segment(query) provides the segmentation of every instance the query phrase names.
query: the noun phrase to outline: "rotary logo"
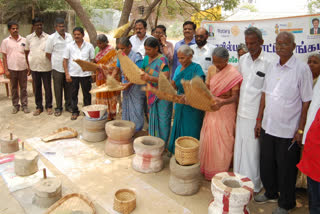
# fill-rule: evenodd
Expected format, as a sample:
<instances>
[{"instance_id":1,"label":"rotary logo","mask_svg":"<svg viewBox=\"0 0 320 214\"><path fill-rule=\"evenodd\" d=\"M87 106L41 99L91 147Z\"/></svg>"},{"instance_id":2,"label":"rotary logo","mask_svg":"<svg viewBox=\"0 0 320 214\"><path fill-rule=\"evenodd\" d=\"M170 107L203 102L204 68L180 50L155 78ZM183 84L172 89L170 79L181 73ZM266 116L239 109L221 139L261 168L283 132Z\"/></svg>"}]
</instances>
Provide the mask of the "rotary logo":
<instances>
[{"instance_id":1,"label":"rotary logo","mask_svg":"<svg viewBox=\"0 0 320 214\"><path fill-rule=\"evenodd\" d=\"M238 26L234 26L231 28L231 32L233 36L238 36L240 32L240 30Z\"/></svg>"}]
</instances>

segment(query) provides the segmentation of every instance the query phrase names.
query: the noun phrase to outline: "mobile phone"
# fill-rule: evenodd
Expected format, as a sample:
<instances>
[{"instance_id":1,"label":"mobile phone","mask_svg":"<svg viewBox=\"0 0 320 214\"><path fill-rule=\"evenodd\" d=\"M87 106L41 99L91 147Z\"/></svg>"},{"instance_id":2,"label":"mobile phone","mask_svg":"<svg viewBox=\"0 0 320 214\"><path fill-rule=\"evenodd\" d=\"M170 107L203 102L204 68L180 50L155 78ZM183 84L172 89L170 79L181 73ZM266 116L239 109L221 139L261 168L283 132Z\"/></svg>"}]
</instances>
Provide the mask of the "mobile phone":
<instances>
[{"instance_id":1,"label":"mobile phone","mask_svg":"<svg viewBox=\"0 0 320 214\"><path fill-rule=\"evenodd\" d=\"M257 71L257 73L256 74L261 77L265 77L265 73L261 72L262 71Z\"/></svg>"}]
</instances>

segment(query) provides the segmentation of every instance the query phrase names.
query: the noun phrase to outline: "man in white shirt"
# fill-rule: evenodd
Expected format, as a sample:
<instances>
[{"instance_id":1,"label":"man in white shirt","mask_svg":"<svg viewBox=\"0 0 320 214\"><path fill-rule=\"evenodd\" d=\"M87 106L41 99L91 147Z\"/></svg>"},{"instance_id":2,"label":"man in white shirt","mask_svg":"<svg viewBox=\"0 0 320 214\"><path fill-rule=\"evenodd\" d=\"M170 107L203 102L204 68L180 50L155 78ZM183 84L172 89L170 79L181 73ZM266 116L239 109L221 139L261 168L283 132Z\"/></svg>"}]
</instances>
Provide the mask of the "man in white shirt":
<instances>
[{"instance_id":1,"label":"man in white shirt","mask_svg":"<svg viewBox=\"0 0 320 214\"><path fill-rule=\"evenodd\" d=\"M278 198L278 206L273 212L273 214L287 214L289 210L296 206L295 187L297 175L297 169L296 165L299 161L300 157L300 148L309 105L312 98L312 74L307 64L296 58L293 54L296 46L294 40L294 35L289 32L281 32L276 39L276 53L281 59L273 64L265 79L255 131L256 138L260 136L260 174L263 185L266 191L264 194L255 196L255 201L259 203L264 203ZM280 196L277 195L280 191Z\"/></svg>"},{"instance_id":2,"label":"man in white shirt","mask_svg":"<svg viewBox=\"0 0 320 214\"><path fill-rule=\"evenodd\" d=\"M55 21L55 26L56 32L50 35L47 41L45 50L47 58L51 61L52 65L52 72L54 87L55 99L56 101L55 116L60 116L63 110L62 105L63 94L64 92L65 105L65 109L70 112L72 112L71 105L71 84L66 82L65 74L63 67L63 54L68 43L72 42L72 37L70 33L65 32L65 24L63 18L57 18Z\"/></svg>"},{"instance_id":3,"label":"man in white shirt","mask_svg":"<svg viewBox=\"0 0 320 214\"><path fill-rule=\"evenodd\" d=\"M27 57L27 61L30 67L31 72L33 81L35 86L35 97L36 109L33 113L34 116L38 116L43 110L42 97L43 99L42 92L42 81L45 91L45 109L50 116L52 113L52 101L51 72L51 63L46 56L45 51L46 42L49 36L49 35L42 31L43 22L40 18L36 17L32 22L34 32L26 37L26 42L25 53Z\"/></svg>"},{"instance_id":4,"label":"man in white shirt","mask_svg":"<svg viewBox=\"0 0 320 214\"><path fill-rule=\"evenodd\" d=\"M243 77L243 79L240 90L240 95L238 107L236 127L233 170L236 172L249 177L254 184L254 192L259 193L262 187L260 176L260 148L258 140L255 137L253 132L256 122L264 80L271 65L271 61L270 56L266 57L262 49L263 40L261 31L255 27L250 27L244 32L245 36L245 41L249 52L241 56L239 64L239 70Z\"/></svg>"},{"instance_id":5,"label":"man in white shirt","mask_svg":"<svg viewBox=\"0 0 320 214\"><path fill-rule=\"evenodd\" d=\"M135 28L134 26L135 31L135 35L134 35L130 37L130 41L132 45L132 51L140 53L144 58L145 54L144 43L147 38L152 37L151 35L146 34L147 27L147 23L146 21L142 19L138 19L135 23Z\"/></svg>"},{"instance_id":6,"label":"man in white shirt","mask_svg":"<svg viewBox=\"0 0 320 214\"><path fill-rule=\"evenodd\" d=\"M65 51L63 55L63 65L66 77L66 81L72 84L72 92L71 96L72 113L71 120L76 120L79 115L78 102L78 97L79 85L81 85L83 96L83 106L91 105L91 95L89 92L91 89L91 72L87 71L83 71L79 65L72 60L78 59L86 61L93 61L95 56L94 53L94 47L89 43L83 40L84 36L84 31L82 27L77 27L73 29L73 33L74 41L68 44Z\"/></svg>"},{"instance_id":7,"label":"man in white shirt","mask_svg":"<svg viewBox=\"0 0 320 214\"><path fill-rule=\"evenodd\" d=\"M192 60L193 62L198 63L201 67L206 76L208 72L208 67L213 64L212 61L212 55L214 48L215 47L211 44L207 43L207 40L209 35L208 31L204 28L201 27L196 30L195 37L196 44L191 45L190 48L192 48L194 52L194 54Z\"/></svg>"}]
</instances>

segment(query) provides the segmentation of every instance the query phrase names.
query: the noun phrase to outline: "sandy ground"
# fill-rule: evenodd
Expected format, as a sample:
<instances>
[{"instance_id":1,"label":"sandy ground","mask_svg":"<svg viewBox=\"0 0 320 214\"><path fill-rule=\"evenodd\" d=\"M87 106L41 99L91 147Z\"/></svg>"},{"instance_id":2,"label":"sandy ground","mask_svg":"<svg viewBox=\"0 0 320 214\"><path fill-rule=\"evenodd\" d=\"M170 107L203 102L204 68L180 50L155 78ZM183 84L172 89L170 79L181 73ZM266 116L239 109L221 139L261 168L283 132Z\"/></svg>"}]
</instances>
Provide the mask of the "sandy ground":
<instances>
[{"instance_id":1,"label":"sandy ground","mask_svg":"<svg viewBox=\"0 0 320 214\"><path fill-rule=\"evenodd\" d=\"M6 97L5 88L2 84L0 87L0 136L7 135L12 132L23 140L34 137L40 137L50 133L56 129L67 126L75 129L81 134L82 120L83 116L81 116L75 121L70 120L71 113L63 112L62 116L58 117L44 113L36 117L31 114L25 114L21 111L14 115L11 112L12 105L11 98ZM198 193L192 196L185 197L176 195L170 191L168 187L169 171L169 158L164 154L165 167L161 172L154 174L144 174L138 173L131 169L119 168L119 173L130 173L147 183L160 192L174 201L178 204L188 209L193 213L207 213L208 204L213 199L210 190L210 182L203 180L201 189ZM4 180L0 177L0 214L18 214L26 213L14 196L14 194L10 193ZM52 164L46 158L40 157L45 164L54 174L62 179L64 188L65 186L71 191L78 192L81 182L87 182L85 179L77 183L72 182L68 177L63 174ZM297 204L298 208L294 209L291 213L297 214L308 213L307 195L305 190L297 191ZM258 205L254 202L250 202L249 206L251 213L271 213L277 204L270 204ZM107 156L103 154L104 142L94 143L90 143L83 141L83 142L102 156ZM32 111L35 109L34 96L32 95L31 84L28 84L29 100L29 107ZM96 201L94 201L98 214L107 213ZM150 206L150 213L159 213ZM79 106L81 107L83 99L79 99ZM119 163L124 160L119 158ZM149 196L140 196L144 198ZM135 211L132 213L141 213ZM130 161L131 157L126 160ZM102 180L96 182L104 182Z\"/></svg>"}]
</instances>

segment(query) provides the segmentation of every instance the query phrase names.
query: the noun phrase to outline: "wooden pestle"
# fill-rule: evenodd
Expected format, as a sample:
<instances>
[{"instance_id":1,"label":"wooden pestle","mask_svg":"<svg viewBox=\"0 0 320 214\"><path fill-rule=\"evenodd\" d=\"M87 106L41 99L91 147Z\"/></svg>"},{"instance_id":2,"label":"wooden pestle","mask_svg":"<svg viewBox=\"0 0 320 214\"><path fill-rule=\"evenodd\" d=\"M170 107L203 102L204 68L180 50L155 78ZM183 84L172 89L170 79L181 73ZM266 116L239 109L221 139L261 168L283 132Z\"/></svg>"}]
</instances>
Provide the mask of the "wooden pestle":
<instances>
[{"instance_id":1,"label":"wooden pestle","mask_svg":"<svg viewBox=\"0 0 320 214\"><path fill-rule=\"evenodd\" d=\"M46 170L46 168L43 168L43 178L46 179L47 179Z\"/></svg>"}]
</instances>

